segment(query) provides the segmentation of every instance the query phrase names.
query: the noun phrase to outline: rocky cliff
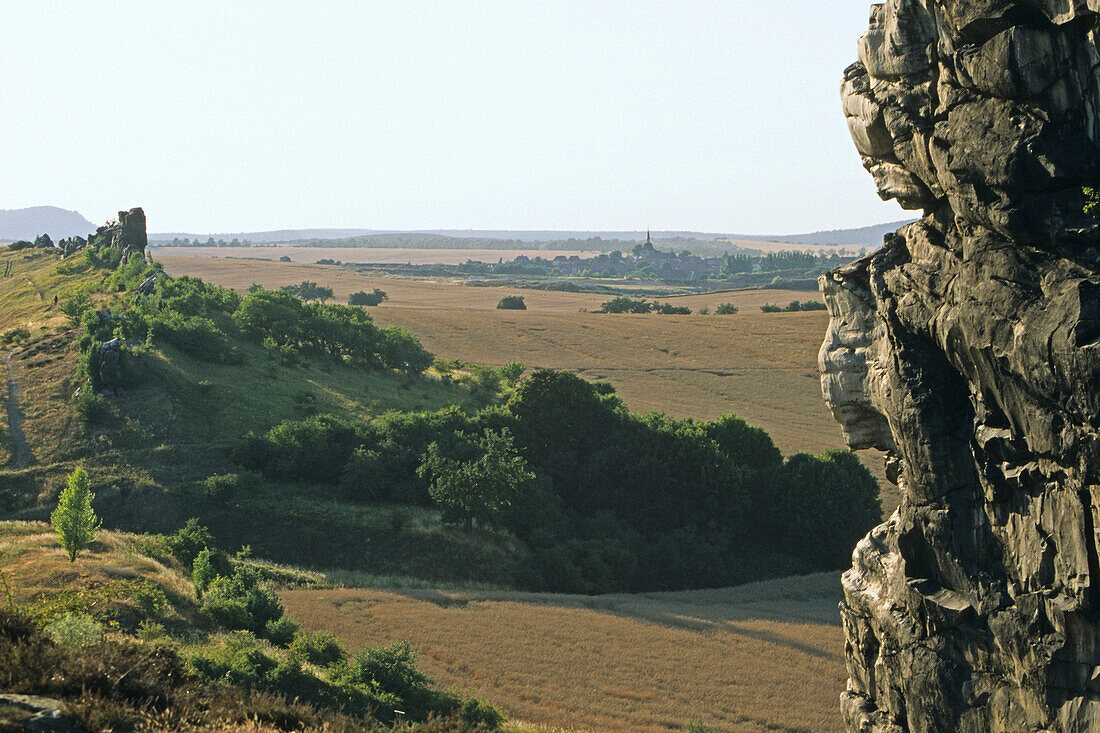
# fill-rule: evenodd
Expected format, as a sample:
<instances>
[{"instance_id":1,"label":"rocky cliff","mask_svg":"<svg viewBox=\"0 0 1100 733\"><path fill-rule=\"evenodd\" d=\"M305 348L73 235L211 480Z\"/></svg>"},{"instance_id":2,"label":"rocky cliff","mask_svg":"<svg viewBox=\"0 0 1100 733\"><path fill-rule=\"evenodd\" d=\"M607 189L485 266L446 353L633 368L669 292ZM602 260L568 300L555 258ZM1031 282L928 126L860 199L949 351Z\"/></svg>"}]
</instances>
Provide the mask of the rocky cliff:
<instances>
[{"instance_id":1,"label":"rocky cliff","mask_svg":"<svg viewBox=\"0 0 1100 733\"><path fill-rule=\"evenodd\" d=\"M922 219L889 236L876 254L821 278L832 319L820 356L823 393L852 448L879 448L887 453L887 474L901 489L903 501L891 518L859 543L844 581L843 615L849 680L841 705L851 731L1100 731L1100 234L1083 212L1083 188L1100 181L1100 0L892 0L872 8L870 28L859 44L859 62L845 70L842 103L854 141L882 196L924 213Z\"/></svg>"}]
</instances>

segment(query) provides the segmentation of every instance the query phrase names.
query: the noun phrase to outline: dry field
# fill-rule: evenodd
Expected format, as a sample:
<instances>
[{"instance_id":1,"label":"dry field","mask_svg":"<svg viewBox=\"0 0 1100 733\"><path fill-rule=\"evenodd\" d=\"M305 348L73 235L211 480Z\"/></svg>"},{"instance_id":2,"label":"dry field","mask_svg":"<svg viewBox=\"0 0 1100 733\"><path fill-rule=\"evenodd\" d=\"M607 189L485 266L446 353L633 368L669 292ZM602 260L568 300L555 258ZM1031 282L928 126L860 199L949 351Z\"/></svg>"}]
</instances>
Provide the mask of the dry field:
<instances>
[{"instance_id":1,"label":"dry field","mask_svg":"<svg viewBox=\"0 0 1100 733\"><path fill-rule=\"evenodd\" d=\"M844 447L840 431L822 400L815 358L829 318L825 312L763 314L759 305L820 298L817 293L776 290L755 290L684 296L666 299L696 309L729 301L741 308L739 314L724 316L605 315L581 311L597 309L606 296L535 290L469 286L454 282L366 276L336 267L260 261L161 256L170 274L188 274L243 291L254 281L270 288L311 280L333 287L337 301L345 301L350 292L380 287L391 298L370 312L380 325L402 325L418 335L428 349L442 357L495 365L517 360L531 367L567 369L590 379L610 381L633 412L660 410L679 418L711 419L732 412L767 430L785 454ZM497 311L496 302L507 293L524 296L528 311ZM881 459L864 450L860 458L882 480ZM888 511L897 503L893 495L885 495L883 504Z\"/></svg>"},{"instance_id":2,"label":"dry field","mask_svg":"<svg viewBox=\"0 0 1100 733\"><path fill-rule=\"evenodd\" d=\"M302 263L314 263L320 259L330 259L344 262L386 264L461 264L470 260L488 262L495 262L502 258L507 262L522 254L531 257L539 256L549 260L560 255L568 257L575 255L584 258L595 256L597 252L570 250L474 249L376 248L269 246L243 247L160 247L152 246L148 249L158 259L165 257L236 258L249 258L275 260L288 255L292 261Z\"/></svg>"},{"instance_id":3,"label":"dry field","mask_svg":"<svg viewBox=\"0 0 1100 733\"><path fill-rule=\"evenodd\" d=\"M307 629L333 632L352 649L406 639L421 650L420 666L440 683L474 693L502 706L511 717L538 729L644 732L678 730L695 720L720 731L841 731L838 697L844 686L843 640L836 605L840 598L838 573L830 573L717 590L589 597L497 592L386 591L355 589L283 592L287 611Z\"/></svg>"}]
</instances>

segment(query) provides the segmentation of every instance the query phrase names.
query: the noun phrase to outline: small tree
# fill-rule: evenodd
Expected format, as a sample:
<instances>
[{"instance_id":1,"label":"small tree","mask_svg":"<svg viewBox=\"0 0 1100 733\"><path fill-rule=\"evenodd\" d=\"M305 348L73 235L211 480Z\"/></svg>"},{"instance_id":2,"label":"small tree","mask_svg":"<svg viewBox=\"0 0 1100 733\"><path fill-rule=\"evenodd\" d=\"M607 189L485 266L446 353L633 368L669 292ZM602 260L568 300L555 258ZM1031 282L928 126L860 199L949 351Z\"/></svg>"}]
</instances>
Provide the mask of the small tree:
<instances>
[{"instance_id":1,"label":"small tree","mask_svg":"<svg viewBox=\"0 0 1100 733\"><path fill-rule=\"evenodd\" d=\"M498 369L499 374L508 386L513 387L517 384L527 367L521 362L516 361L505 364Z\"/></svg>"},{"instance_id":2,"label":"small tree","mask_svg":"<svg viewBox=\"0 0 1100 733\"><path fill-rule=\"evenodd\" d=\"M60 544L68 553L70 562L74 562L78 552L88 547L94 539L100 523L91 506L94 494L90 491L88 473L81 467L77 467L70 476L67 487L61 493L57 507L51 515L51 523L58 535Z\"/></svg>"},{"instance_id":3,"label":"small tree","mask_svg":"<svg viewBox=\"0 0 1100 733\"><path fill-rule=\"evenodd\" d=\"M715 312L718 315L726 315L735 314L738 312L738 308L731 303L721 303L716 307Z\"/></svg>"},{"instance_id":4,"label":"small tree","mask_svg":"<svg viewBox=\"0 0 1100 733\"><path fill-rule=\"evenodd\" d=\"M93 305L93 301L87 293L80 292L66 300L60 305L60 310L67 318L71 326L75 328L79 326L83 316Z\"/></svg>"},{"instance_id":5,"label":"small tree","mask_svg":"<svg viewBox=\"0 0 1100 733\"><path fill-rule=\"evenodd\" d=\"M510 504L513 497L535 478L525 460L514 452L512 436L506 428L498 432L487 430L478 445L477 456L468 460L457 460L447 456L437 441L430 444L417 470L418 475L430 481L429 494L434 501L461 517L466 533L472 532L474 517L488 521ZM468 443L464 436L456 434L456 443Z\"/></svg>"},{"instance_id":6,"label":"small tree","mask_svg":"<svg viewBox=\"0 0 1100 733\"><path fill-rule=\"evenodd\" d=\"M523 296L513 295L509 295L501 298L497 305L497 309L520 310L526 310L526 307Z\"/></svg>"}]
</instances>

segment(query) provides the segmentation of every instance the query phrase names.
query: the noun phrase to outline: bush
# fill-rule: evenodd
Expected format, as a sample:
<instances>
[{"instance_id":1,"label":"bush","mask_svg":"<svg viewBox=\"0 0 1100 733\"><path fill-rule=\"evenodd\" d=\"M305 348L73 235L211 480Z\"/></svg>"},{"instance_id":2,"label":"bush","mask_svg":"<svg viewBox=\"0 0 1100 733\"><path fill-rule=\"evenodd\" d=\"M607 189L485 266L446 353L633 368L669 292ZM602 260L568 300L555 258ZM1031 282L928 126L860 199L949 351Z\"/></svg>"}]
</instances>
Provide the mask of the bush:
<instances>
[{"instance_id":1,"label":"bush","mask_svg":"<svg viewBox=\"0 0 1100 733\"><path fill-rule=\"evenodd\" d=\"M603 303L597 313L614 314L627 313L642 314L651 312L654 308L654 304L642 299L633 299L623 296L617 296L611 300Z\"/></svg>"},{"instance_id":2,"label":"bush","mask_svg":"<svg viewBox=\"0 0 1100 733\"><path fill-rule=\"evenodd\" d=\"M284 255L279 257L279 261L282 262L292 262L292 258L286 255Z\"/></svg>"},{"instance_id":3,"label":"bush","mask_svg":"<svg viewBox=\"0 0 1100 733\"><path fill-rule=\"evenodd\" d=\"M73 398L74 409L79 419L86 425L93 425L101 423L110 413L107 400L95 392L90 383L86 383Z\"/></svg>"},{"instance_id":4,"label":"bush","mask_svg":"<svg viewBox=\"0 0 1100 733\"><path fill-rule=\"evenodd\" d=\"M198 359L218 363L226 363L234 361L228 338L211 319L200 316L185 316L173 310L147 317L147 337L153 340L164 342Z\"/></svg>"},{"instance_id":5,"label":"bush","mask_svg":"<svg viewBox=\"0 0 1100 733\"><path fill-rule=\"evenodd\" d=\"M666 303L654 304L654 312L667 315L687 315L692 313L691 308L684 306L676 306Z\"/></svg>"},{"instance_id":6,"label":"bush","mask_svg":"<svg viewBox=\"0 0 1100 733\"><path fill-rule=\"evenodd\" d=\"M303 281L301 284L281 286L280 290L296 297L306 300L316 300L325 301L333 298L334 294L332 288L319 285L318 283L310 281Z\"/></svg>"},{"instance_id":7,"label":"bush","mask_svg":"<svg viewBox=\"0 0 1100 733\"><path fill-rule=\"evenodd\" d=\"M224 502L241 492L254 490L260 484L260 476L253 472L247 472L215 475L206 478L202 483L203 494L209 499L218 502Z\"/></svg>"},{"instance_id":8,"label":"bush","mask_svg":"<svg viewBox=\"0 0 1100 733\"><path fill-rule=\"evenodd\" d=\"M23 327L18 327L7 330L0 335L0 345L6 346L15 343L21 343L30 338L30 334L29 330Z\"/></svg>"},{"instance_id":9,"label":"bush","mask_svg":"<svg viewBox=\"0 0 1100 733\"><path fill-rule=\"evenodd\" d=\"M262 635L271 621L276 621L283 616L283 605L274 593L260 585L260 575L250 568L238 566L229 577L218 577L209 584L203 596L202 608L220 625L233 630L245 630Z\"/></svg>"},{"instance_id":10,"label":"bush","mask_svg":"<svg viewBox=\"0 0 1100 733\"><path fill-rule=\"evenodd\" d=\"M497 305L497 309L516 310L527 310L523 296L513 295L509 295L501 298Z\"/></svg>"},{"instance_id":11,"label":"bush","mask_svg":"<svg viewBox=\"0 0 1100 733\"><path fill-rule=\"evenodd\" d=\"M499 368L498 372L502 380L510 387L514 387L522 377L527 367L521 362L509 362Z\"/></svg>"},{"instance_id":12,"label":"bush","mask_svg":"<svg viewBox=\"0 0 1100 733\"><path fill-rule=\"evenodd\" d=\"M81 325L84 314L92 308L93 302L90 296L85 292L81 291L61 303L60 310L67 318L71 327L75 328Z\"/></svg>"},{"instance_id":13,"label":"bush","mask_svg":"<svg viewBox=\"0 0 1100 733\"><path fill-rule=\"evenodd\" d=\"M276 646L285 647L292 643L298 631L299 626L285 615L277 619L266 622L262 635Z\"/></svg>"},{"instance_id":14,"label":"bush","mask_svg":"<svg viewBox=\"0 0 1100 733\"><path fill-rule=\"evenodd\" d=\"M204 593L210 585L218 576L212 556L215 552L208 548L203 548L194 559L192 573L192 582L197 598L202 599Z\"/></svg>"},{"instance_id":15,"label":"bush","mask_svg":"<svg viewBox=\"0 0 1100 733\"><path fill-rule=\"evenodd\" d=\"M334 635L326 633L315 632L298 634L289 645L290 653L314 665L328 667L344 659L345 653Z\"/></svg>"},{"instance_id":16,"label":"bush","mask_svg":"<svg viewBox=\"0 0 1100 733\"><path fill-rule=\"evenodd\" d=\"M7 246L8 251L16 251L33 248L34 246L33 242L25 240L19 240L12 243Z\"/></svg>"},{"instance_id":17,"label":"bush","mask_svg":"<svg viewBox=\"0 0 1100 733\"><path fill-rule=\"evenodd\" d=\"M94 619L88 616L71 613L65 613L62 617L47 625L44 631L58 643L73 649L97 644L102 640L103 632L103 626Z\"/></svg>"},{"instance_id":18,"label":"bush","mask_svg":"<svg viewBox=\"0 0 1100 733\"><path fill-rule=\"evenodd\" d=\"M765 313L772 313L781 312L782 308L777 305L768 303L760 306L760 310Z\"/></svg>"},{"instance_id":19,"label":"bush","mask_svg":"<svg viewBox=\"0 0 1100 733\"><path fill-rule=\"evenodd\" d=\"M376 306L388 299L388 295L382 290L376 288L370 293L362 291L351 293L348 298L348 304L351 306Z\"/></svg>"},{"instance_id":20,"label":"bush","mask_svg":"<svg viewBox=\"0 0 1100 733\"><path fill-rule=\"evenodd\" d=\"M731 303L720 303L715 309L715 314L720 315L729 315L738 313L738 308Z\"/></svg>"},{"instance_id":21,"label":"bush","mask_svg":"<svg viewBox=\"0 0 1100 733\"><path fill-rule=\"evenodd\" d=\"M191 569L196 558L202 550L213 547L213 538L210 532L206 527L199 525L197 517L188 519L184 526L174 534L166 536L165 540L173 555L187 568Z\"/></svg>"}]
</instances>

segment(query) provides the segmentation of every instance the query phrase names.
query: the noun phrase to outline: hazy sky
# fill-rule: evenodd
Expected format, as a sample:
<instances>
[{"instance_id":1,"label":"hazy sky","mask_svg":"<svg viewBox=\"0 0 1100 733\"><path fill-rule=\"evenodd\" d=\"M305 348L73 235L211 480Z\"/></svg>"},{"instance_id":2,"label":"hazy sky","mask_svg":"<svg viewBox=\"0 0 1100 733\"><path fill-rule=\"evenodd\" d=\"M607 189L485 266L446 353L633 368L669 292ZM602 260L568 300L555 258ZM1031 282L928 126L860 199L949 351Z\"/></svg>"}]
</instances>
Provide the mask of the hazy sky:
<instances>
[{"instance_id":1,"label":"hazy sky","mask_svg":"<svg viewBox=\"0 0 1100 733\"><path fill-rule=\"evenodd\" d=\"M97 224L121 208L144 206L151 231L219 232L297 227L586 229L676 229L753 233L778 233L858 226L904 218L897 205L881 203L849 140L837 92L844 67L856 58L856 41L866 28L869 0L590 1L306 2L35 2L6 3L0 87L0 209L49 204L78 210Z\"/></svg>"}]
</instances>

